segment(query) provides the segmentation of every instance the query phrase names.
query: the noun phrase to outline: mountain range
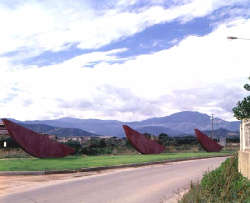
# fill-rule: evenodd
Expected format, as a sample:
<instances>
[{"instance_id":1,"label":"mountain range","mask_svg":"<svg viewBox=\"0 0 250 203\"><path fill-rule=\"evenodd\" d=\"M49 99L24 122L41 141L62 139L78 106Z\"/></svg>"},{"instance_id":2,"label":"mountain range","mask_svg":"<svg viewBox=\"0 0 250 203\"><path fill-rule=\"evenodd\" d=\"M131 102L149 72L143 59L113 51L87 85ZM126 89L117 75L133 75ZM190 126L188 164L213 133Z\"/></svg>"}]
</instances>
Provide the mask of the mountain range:
<instances>
[{"instance_id":1,"label":"mountain range","mask_svg":"<svg viewBox=\"0 0 250 203\"><path fill-rule=\"evenodd\" d=\"M123 137L124 133L121 125L128 125L133 128L143 133L147 132L151 134L158 135L161 133L165 133L170 136L193 135L194 133L194 129L197 128L203 131L211 130L211 120L209 115L203 113L191 111L183 111L168 116L162 117L157 117L135 122L123 122L115 120L86 119L73 118L67 117L58 119L50 120L19 121L14 120L24 125L30 124L27 127L31 128L36 131L39 131L39 127L34 125L40 125L40 131L42 124L44 129L48 128L46 132L47 133L55 134L60 136L62 133L57 132L63 131L64 135L68 133L73 136L82 134L82 136L94 136L98 135L107 136L112 136ZM239 132L240 121L226 121L219 118L214 118L214 129L224 129L228 131Z\"/></svg>"},{"instance_id":2,"label":"mountain range","mask_svg":"<svg viewBox=\"0 0 250 203\"><path fill-rule=\"evenodd\" d=\"M77 136L77 137L90 136L101 136L96 134L88 132L78 128L66 128L56 127L48 125L42 124L28 124L22 123L21 125L34 131L40 133L44 133L48 134L53 135L64 137Z\"/></svg>"}]
</instances>

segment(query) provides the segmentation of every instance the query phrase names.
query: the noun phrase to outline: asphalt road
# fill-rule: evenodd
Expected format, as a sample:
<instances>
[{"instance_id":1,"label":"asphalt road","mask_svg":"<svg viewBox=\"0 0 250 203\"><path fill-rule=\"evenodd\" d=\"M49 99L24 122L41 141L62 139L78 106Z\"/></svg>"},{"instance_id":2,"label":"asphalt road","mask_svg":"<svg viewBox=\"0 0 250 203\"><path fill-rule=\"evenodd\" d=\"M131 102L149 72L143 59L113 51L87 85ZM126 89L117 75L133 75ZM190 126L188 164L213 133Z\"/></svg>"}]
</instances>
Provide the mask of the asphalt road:
<instances>
[{"instance_id":1,"label":"asphalt road","mask_svg":"<svg viewBox=\"0 0 250 203\"><path fill-rule=\"evenodd\" d=\"M80 203L128 203L140 203L175 202L176 194L188 188L191 181L199 181L206 170L212 170L220 165L226 158L221 157L219 158L215 158L187 161L179 162L128 169L122 169L110 173L99 175L95 175L87 177L68 180L62 183L45 186L31 190L12 194L0 197L0 202L3 203Z\"/></svg>"}]
</instances>

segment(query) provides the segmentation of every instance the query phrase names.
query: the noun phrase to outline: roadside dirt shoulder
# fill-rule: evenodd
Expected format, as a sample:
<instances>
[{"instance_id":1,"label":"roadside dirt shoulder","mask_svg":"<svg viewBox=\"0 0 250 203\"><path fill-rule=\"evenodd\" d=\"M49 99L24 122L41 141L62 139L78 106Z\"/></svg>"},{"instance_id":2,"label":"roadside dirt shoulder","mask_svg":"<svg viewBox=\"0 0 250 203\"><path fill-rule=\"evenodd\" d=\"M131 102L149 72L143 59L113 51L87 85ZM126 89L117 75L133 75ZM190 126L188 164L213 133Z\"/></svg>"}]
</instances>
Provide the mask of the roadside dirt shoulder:
<instances>
[{"instance_id":1,"label":"roadside dirt shoulder","mask_svg":"<svg viewBox=\"0 0 250 203\"><path fill-rule=\"evenodd\" d=\"M81 172L66 174L61 174L39 175L28 175L6 176L0 176L0 196L4 196L10 194L27 191L30 190L42 187L45 187L50 185L59 184L63 182L70 181L77 179L83 179L88 178L91 176L99 176L108 174L113 173L117 173L123 171L135 170L137 167L133 168L125 168L115 169L105 170L86 172ZM163 164L146 166L141 166L144 167L157 167L161 165L172 164L174 163L167 163Z\"/></svg>"}]
</instances>

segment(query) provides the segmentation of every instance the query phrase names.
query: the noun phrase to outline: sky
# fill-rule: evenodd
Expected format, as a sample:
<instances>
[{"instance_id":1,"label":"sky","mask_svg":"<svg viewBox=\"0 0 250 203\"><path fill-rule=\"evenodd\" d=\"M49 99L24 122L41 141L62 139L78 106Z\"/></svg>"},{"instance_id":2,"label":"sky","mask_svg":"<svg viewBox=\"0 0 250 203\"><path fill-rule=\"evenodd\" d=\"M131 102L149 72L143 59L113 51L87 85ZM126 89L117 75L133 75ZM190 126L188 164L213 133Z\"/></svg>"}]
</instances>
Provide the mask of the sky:
<instances>
[{"instance_id":1,"label":"sky","mask_svg":"<svg viewBox=\"0 0 250 203\"><path fill-rule=\"evenodd\" d=\"M166 116L176 112L185 111L198 111L203 113L212 114L225 120L234 120L232 109L238 101L243 99L247 94L243 87L250 75L250 41L244 40L228 40L226 36L235 36L250 39L250 0L118 0L42 0L0 0L0 7L0 117L12 118L20 120L36 120L53 119L65 117L107 119L126 121L135 121L149 118Z\"/></svg>"}]
</instances>

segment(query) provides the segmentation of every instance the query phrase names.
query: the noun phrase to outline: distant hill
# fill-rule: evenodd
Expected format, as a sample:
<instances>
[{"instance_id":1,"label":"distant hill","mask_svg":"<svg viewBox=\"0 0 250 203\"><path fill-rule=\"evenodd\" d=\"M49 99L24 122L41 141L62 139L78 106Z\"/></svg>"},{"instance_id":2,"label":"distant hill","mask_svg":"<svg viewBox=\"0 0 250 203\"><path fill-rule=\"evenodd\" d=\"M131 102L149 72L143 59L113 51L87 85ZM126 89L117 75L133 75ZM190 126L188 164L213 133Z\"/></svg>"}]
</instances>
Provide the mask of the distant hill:
<instances>
[{"instance_id":1,"label":"distant hill","mask_svg":"<svg viewBox=\"0 0 250 203\"><path fill-rule=\"evenodd\" d=\"M176 131L165 127L157 126L144 126L146 127L142 127L136 128L134 129L141 133L148 133L152 135L156 135L157 136L162 133L165 133L171 136L178 136L184 134L180 131Z\"/></svg>"},{"instance_id":2,"label":"distant hill","mask_svg":"<svg viewBox=\"0 0 250 203\"><path fill-rule=\"evenodd\" d=\"M229 137L227 138L231 137L235 137L234 136L238 137L240 134L240 133L236 131L232 131L225 129L222 128L214 130L214 137L218 137L216 138L223 137ZM206 135L211 136L212 131L203 131Z\"/></svg>"},{"instance_id":3,"label":"distant hill","mask_svg":"<svg viewBox=\"0 0 250 203\"><path fill-rule=\"evenodd\" d=\"M80 129L74 128L65 128L55 127L43 124L21 124L21 125L34 131L40 133L44 133L54 135L61 137L76 136L100 136Z\"/></svg>"},{"instance_id":4,"label":"distant hill","mask_svg":"<svg viewBox=\"0 0 250 203\"><path fill-rule=\"evenodd\" d=\"M63 118L52 120L46 120L26 121L21 123L28 124L42 124L62 128L77 128L94 134L106 136L116 136L120 137L125 136L122 126L125 124L140 131L145 132L147 131L152 134L157 135L160 133L166 133L171 136L176 136L186 134L194 134L194 129L197 128L203 131L211 129L211 122L210 117L206 114L190 111L184 111L182 112L176 113L169 116L153 118L148 119L140 121L132 122L124 122L113 120L87 119L70 118L70 117ZM214 123L214 129L218 129L222 128L231 131L239 131L240 122L238 121L228 122L230 121L225 121L219 118L215 118Z\"/></svg>"},{"instance_id":5,"label":"distant hill","mask_svg":"<svg viewBox=\"0 0 250 203\"><path fill-rule=\"evenodd\" d=\"M202 113L189 111L183 111L185 112L181 112L173 114L169 116L157 118L153 118L142 121L141 121L139 125L145 125L164 126L164 127L183 132L183 133L192 134L194 133L194 128L197 128L201 130L210 130L211 128L211 123L210 116L207 115ZM221 119L217 118L215 118L214 123L214 128L217 129L222 128L233 131L238 131L239 129L240 122L236 121L232 122L225 121Z\"/></svg>"},{"instance_id":6,"label":"distant hill","mask_svg":"<svg viewBox=\"0 0 250 203\"><path fill-rule=\"evenodd\" d=\"M88 119L67 118L60 118L62 119L48 120L44 120L26 121L23 123L28 124L41 124L53 126L63 128L76 128L87 131L91 133L106 136L123 136L123 132L122 128L123 122L111 120Z\"/></svg>"}]
</instances>

